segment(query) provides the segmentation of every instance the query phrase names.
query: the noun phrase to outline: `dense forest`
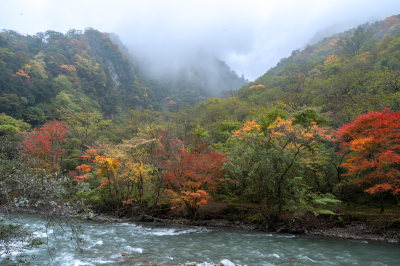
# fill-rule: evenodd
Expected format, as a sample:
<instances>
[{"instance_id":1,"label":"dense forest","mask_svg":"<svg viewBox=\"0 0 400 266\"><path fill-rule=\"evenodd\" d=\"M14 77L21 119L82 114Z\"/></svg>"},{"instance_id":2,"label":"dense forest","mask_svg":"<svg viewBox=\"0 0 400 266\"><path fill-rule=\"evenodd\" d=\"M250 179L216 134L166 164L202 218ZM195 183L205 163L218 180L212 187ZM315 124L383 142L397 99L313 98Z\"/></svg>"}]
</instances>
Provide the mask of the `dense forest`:
<instances>
[{"instance_id":1,"label":"dense forest","mask_svg":"<svg viewBox=\"0 0 400 266\"><path fill-rule=\"evenodd\" d=\"M389 106L394 111L399 109L399 49L399 16L392 16L383 21L363 25L343 33L334 35L302 50L293 51L291 57L282 59L279 64L253 82L241 88L238 94L240 99L257 105L268 106L285 103L290 112L308 107L312 107L327 118L331 126L338 127L354 118L358 115L372 110L379 111Z\"/></svg>"},{"instance_id":2,"label":"dense forest","mask_svg":"<svg viewBox=\"0 0 400 266\"><path fill-rule=\"evenodd\" d=\"M194 67L184 71L179 79L152 80L127 52L108 35L89 28L84 32L70 31L66 35L52 31L28 37L11 31L3 31L0 35L0 116L1 149L0 154L0 202L9 206L43 209L56 213L77 212L87 215L98 212L120 216L141 214L198 219L223 218L259 224L268 229L276 229L279 224L288 224L306 217L326 217L341 222L342 217L334 214L344 210L363 210L367 213L390 213L397 210L400 184L400 15L376 23L363 25L343 33L334 35L296 52L250 84L229 70L226 64L216 59L209 59L225 76L218 81L224 80L231 85L221 89L229 92L226 98L211 98L204 73Z\"/></svg>"},{"instance_id":3,"label":"dense forest","mask_svg":"<svg viewBox=\"0 0 400 266\"><path fill-rule=\"evenodd\" d=\"M115 35L103 33L89 28L83 32L72 30L65 34L52 31L24 36L12 31L3 31L0 35L0 45L1 49L0 60L1 69L0 86L0 112L8 114L36 126L52 119L64 120L66 115L85 112L98 113L101 117L110 118L121 115L132 109L140 110L144 109L163 110L171 100L177 104L177 108L200 101L219 94L224 91L235 90L247 82L244 78L240 78L223 62L212 57L202 57L197 64L189 62L173 77L156 77L150 74L149 67L143 62L136 59L123 45Z\"/></svg>"}]
</instances>

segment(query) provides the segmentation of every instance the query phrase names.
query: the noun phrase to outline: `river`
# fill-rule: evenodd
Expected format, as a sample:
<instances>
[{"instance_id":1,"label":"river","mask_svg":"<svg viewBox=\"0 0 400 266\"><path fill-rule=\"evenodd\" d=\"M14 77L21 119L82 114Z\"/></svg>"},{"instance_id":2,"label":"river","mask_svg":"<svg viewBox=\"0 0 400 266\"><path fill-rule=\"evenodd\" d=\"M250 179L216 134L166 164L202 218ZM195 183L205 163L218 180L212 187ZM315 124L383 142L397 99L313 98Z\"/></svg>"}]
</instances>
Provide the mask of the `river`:
<instances>
[{"instance_id":1,"label":"river","mask_svg":"<svg viewBox=\"0 0 400 266\"><path fill-rule=\"evenodd\" d=\"M80 249L76 249L76 242L71 239L72 235L68 227L52 226L46 231L46 221L38 215L21 214L12 218L33 231L35 236L41 238L43 242L48 243L35 248L21 249L17 246L7 255L0 256L0 264L18 264L18 260L40 265L99 265L103 264L134 265L181 265L187 262L210 263L218 263L224 259L240 265L389 265L400 265L400 245L362 241L328 239L304 236L297 236L285 234L274 234L259 232L250 232L233 229L195 227L189 226L158 226L150 224L120 223L105 224L91 221L77 221L80 226L79 236L83 240L80 244Z\"/></svg>"}]
</instances>

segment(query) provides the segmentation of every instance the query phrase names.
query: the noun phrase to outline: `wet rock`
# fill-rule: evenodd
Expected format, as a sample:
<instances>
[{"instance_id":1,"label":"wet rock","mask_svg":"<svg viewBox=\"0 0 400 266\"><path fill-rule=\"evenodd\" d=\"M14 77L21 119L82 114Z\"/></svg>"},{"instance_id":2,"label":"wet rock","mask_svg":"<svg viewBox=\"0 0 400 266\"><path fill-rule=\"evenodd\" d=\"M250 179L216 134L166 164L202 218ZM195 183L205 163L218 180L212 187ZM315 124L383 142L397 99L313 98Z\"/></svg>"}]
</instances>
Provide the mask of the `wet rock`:
<instances>
[{"instance_id":1,"label":"wet rock","mask_svg":"<svg viewBox=\"0 0 400 266\"><path fill-rule=\"evenodd\" d=\"M185 266L195 266L198 264L195 262L189 262L185 263Z\"/></svg>"},{"instance_id":2,"label":"wet rock","mask_svg":"<svg viewBox=\"0 0 400 266\"><path fill-rule=\"evenodd\" d=\"M257 225L251 224L242 224L241 223L240 228L247 231L252 231L257 229Z\"/></svg>"},{"instance_id":3,"label":"wet rock","mask_svg":"<svg viewBox=\"0 0 400 266\"><path fill-rule=\"evenodd\" d=\"M154 220L154 217L147 215L142 215L139 220L143 222L154 222L155 218Z\"/></svg>"},{"instance_id":4,"label":"wet rock","mask_svg":"<svg viewBox=\"0 0 400 266\"><path fill-rule=\"evenodd\" d=\"M195 265L197 266L215 266L216 264L205 262L201 263Z\"/></svg>"},{"instance_id":5,"label":"wet rock","mask_svg":"<svg viewBox=\"0 0 400 266\"><path fill-rule=\"evenodd\" d=\"M224 259L218 264L221 266L235 266L235 264L229 260L228 259Z\"/></svg>"},{"instance_id":6,"label":"wet rock","mask_svg":"<svg viewBox=\"0 0 400 266\"><path fill-rule=\"evenodd\" d=\"M120 256L127 256L129 254L125 252L120 254L122 255Z\"/></svg>"}]
</instances>

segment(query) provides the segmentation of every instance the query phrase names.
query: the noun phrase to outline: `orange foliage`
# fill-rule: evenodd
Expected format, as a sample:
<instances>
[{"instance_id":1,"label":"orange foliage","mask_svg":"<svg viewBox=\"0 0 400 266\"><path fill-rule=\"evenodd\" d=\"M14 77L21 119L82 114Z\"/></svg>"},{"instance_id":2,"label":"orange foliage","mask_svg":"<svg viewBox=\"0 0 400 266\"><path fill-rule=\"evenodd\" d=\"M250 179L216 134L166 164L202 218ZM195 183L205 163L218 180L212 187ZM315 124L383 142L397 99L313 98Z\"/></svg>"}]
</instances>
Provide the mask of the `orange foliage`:
<instances>
[{"instance_id":1,"label":"orange foliage","mask_svg":"<svg viewBox=\"0 0 400 266\"><path fill-rule=\"evenodd\" d=\"M30 79L30 76L22 69L19 70L19 71L15 73L15 74L19 76L24 77L27 79Z\"/></svg>"},{"instance_id":2,"label":"orange foliage","mask_svg":"<svg viewBox=\"0 0 400 266\"><path fill-rule=\"evenodd\" d=\"M122 203L124 205L130 205L135 201L137 200L134 199L130 199L126 200L123 200Z\"/></svg>"},{"instance_id":3,"label":"orange foliage","mask_svg":"<svg viewBox=\"0 0 400 266\"><path fill-rule=\"evenodd\" d=\"M67 65L63 64L59 66L61 67L61 68L66 70L70 72L74 71L74 72L76 71L76 67L73 65Z\"/></svg>"},{"instance_id":4,"label":"orange foliage","mask_svg":"<svg viewBox=\"0 0 400 266\"><path fill-rule=\"evenodd\" d=\"M82 156L83 160L90 161L92 158L92 156L88 155L82 155L81 158Z\"/></svg>"},{"instance_id":5,"label":"orange foliage","mask_svg":"<svg viewBox=\"0 0 400 266\"><path fill-rule=\"evenodd\" d=\"M81 172L82 173L86 173L84 174L91 172L92 168L92 166L85 164L84 164L77 166L76 169L77 170Z\"/></svg>"},{"instance_id":6,"label":"orange foliage","mask_svg":"<svg viewBox=\"0 0 400 266\"><path fill-rule=\"evenodd\" d=\"M258 125L255 120L251 121L246 121L241 129L238 130L233 132L233 136L240 138L241 137L247 135L252 132L260 131L261 129L260 125Z\"/></svg>"},{"instance_id":7,"label":"orange foliage","mask_svg":"<svg viewBox=\"0 0 400 266\"><path fill-rule=\"evenodd\" d=\"M339 142L341 147L341 153L345 154L349 154L346 161L341 165L347 169L347 176L352 176L357 177L357 182L370 184L373 186L365 191L372 194L379 192L388 191L392 190L394 194L398 193L397 189L397 181L400 177L400 170L398 167L400 164L400 111L393 113L388 109L378 112L370 112L366 114L359 115L356 119L338 129L337 133Z\"/></svg>"},{"instance_id":8,"label":"orange foliage","mask_svg":"<svg viewBox=\"0 0 400 266\"><path fill-rule=\"evenodd\" d=\"M275 122L268 127L271 132L271 137L273 138L284 137L292 139L296 139L296 142L313 143L317 141L317 140L332 141L333 137L330 131L324 128L320 127L313 121L308 127L304 127L299 125L293 124L294 118L287 120L281 119L283 118L278 117Z\"/></svg>"},{"instance_id":9,"label":"orange foliage","mask_svg":"<svg viewBox=\"0 0 400 266\"><path fill-rule=\"evenodd\" d=\"M86 152L88 155L95 157L98 155L96 150L94 149L87 149Z\"/></svg>"},{"instance_id":10,"label":"orange foliage","mask_svg":"<svg viewBox=\"0 0 400 266\"><path fill-rule=\"evenodd\" d=\"M387 184L378 184L364 191L370 194L372 194L386 192L393 190L392 185L385 183Z\"/></svg>"},{"instance_id":11,"label":"orange foliage","mask_svg":"<svg viewBox=\"0 0 400 266\"><path fill-rule=\"evenodd\" d=\"M90 161L94 160L97 156L97 151L94 149L87 149L86 152L86 154L81 156L83 159L83 160Z\"/></svg>"},{"instance_id":12,"label":"orange foliage","mask_svg":"<svg viewBox=\"0 0 400 266\"><path fill-rule=\"evenodd\" d=\"M331 64L338 63L340 60L340 58L334 54L333 54L331 55L330 55L325 59L324 64L326 66L330 65Z\"/></svg>"},{"instance_id":13,"label":"orange foliage","mask_svg":"<svg viewBox=\"0 0 400 266\"><path fill-rule=\"evenodd\" d=\"M256 84L258 85L253 85L249 87L250 89L259 88L267 88L265 86L261 84Z\"/></svg>"}]
</instances>

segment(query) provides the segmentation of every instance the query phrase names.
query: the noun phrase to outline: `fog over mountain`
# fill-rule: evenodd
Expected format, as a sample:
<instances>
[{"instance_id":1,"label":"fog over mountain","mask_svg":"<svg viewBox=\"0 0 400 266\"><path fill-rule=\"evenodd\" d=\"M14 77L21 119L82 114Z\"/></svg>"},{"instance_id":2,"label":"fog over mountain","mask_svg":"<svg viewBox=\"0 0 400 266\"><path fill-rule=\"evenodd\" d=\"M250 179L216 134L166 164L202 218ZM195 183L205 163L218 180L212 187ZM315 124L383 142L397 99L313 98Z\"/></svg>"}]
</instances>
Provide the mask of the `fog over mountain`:
<instances>
[{"instance_id":1,"label":"fog over mountain","mask_svg":"<svg viewBox=\"0 0 400 266\"><path fill-rule=\"evenodd\" d=\"M310 0L300 1L291 0L283 1L177 1L125 1L121 0L111 1L56 1L44 0L30 1L3 1L0 13L0 24L3 29L10 29L25 34L32 34L49 29L64 32L70 29L83 29L90 27L103 31L115 33L136 57L146 60L154 73L163 73L181 69L184 64L200 55L216 57L226 62L240 77L243 72L245 77L252 80L265 73L267 69L273 66L283 57L289 56L292 50L305 47L310 41L314 42L321 37L350 28L369 21L374 21L400 12L400 3L395 0L359 0L347 1L343 0L315 1Z\"/></svg>"}]
</instances>

